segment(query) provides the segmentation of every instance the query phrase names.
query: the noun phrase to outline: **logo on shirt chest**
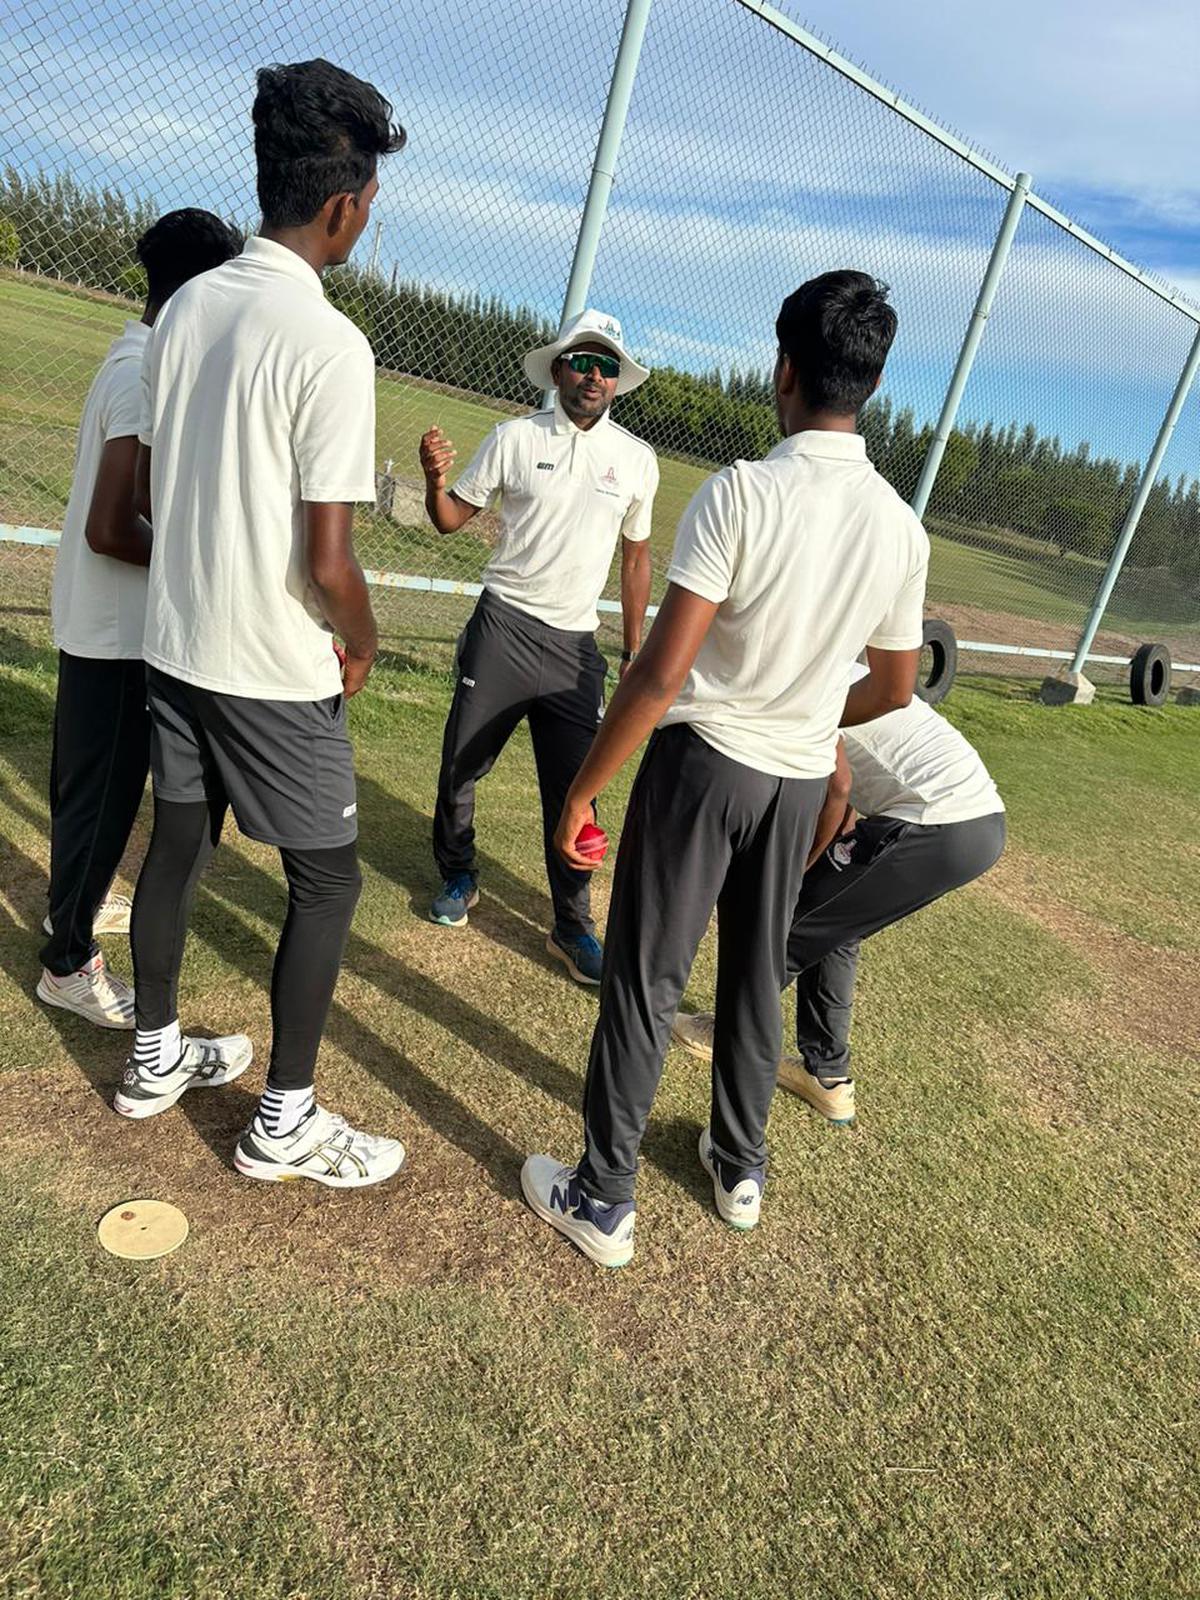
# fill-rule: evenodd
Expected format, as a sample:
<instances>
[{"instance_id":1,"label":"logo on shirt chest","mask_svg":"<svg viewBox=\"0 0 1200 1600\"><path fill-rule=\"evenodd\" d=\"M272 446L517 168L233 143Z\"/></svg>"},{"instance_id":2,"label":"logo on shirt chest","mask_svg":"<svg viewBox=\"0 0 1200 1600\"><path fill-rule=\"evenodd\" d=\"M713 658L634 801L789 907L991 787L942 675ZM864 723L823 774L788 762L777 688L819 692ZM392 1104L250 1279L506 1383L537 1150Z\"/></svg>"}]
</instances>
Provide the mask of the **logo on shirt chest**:
<instances>
[{"instance_id":1,"label":"logo on shirt chest","mask_svg":"<svg viewBox=\"0 0 1200 1600\"><path fill-rule=\"evenodd\" d=\"M556 465L552 462L547 462L543 461L536 464L536 470L541 471L552 472Z\"/></svg>"},{"instance_id":2,"label":"logo on shirt chest","mask_svg":"<svg viewBox=\"0 0 1200 1600\"><path fill-rule=\"evenodd\" d=\"M600 492L610 495L615 495L619 493L619 481L614 468L610 465L599 480L597 486Z\"/></svg>"}]
</instances>

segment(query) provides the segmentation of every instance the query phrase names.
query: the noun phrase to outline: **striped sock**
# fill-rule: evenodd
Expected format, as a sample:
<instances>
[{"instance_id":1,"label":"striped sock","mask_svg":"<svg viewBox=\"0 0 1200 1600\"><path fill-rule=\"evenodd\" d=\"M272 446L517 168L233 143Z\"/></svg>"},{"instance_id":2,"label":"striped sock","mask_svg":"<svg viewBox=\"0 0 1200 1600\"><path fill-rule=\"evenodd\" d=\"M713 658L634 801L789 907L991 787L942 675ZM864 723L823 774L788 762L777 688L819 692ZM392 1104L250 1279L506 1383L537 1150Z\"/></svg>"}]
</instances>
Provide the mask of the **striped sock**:
<instances>
[{"instance_id":1,"label":"striped sock","mask_svg":"<svg viewBox=\"0 0 1200 1600\"><path fill-rule=\"evenodd\" d=\"M178 1019L159 1029L136 1029L131 1058L135 1065L158 1075L166 1074L176 1065L182 1052L182 1040Z\"/></svg>"},{"instance_id":2,"label":"striped sock","mask_svg":"<svg viewBox=\"0 0 1200 1600\"><path fill-rule=\"evenodd\" d=\"M293 1131L315 1103L313 1086L289 1090L274 1088L268 1085L265 1089L259 1103L256 1119L270 1137L280 1137Z\"/></svg>"}]
</instances>

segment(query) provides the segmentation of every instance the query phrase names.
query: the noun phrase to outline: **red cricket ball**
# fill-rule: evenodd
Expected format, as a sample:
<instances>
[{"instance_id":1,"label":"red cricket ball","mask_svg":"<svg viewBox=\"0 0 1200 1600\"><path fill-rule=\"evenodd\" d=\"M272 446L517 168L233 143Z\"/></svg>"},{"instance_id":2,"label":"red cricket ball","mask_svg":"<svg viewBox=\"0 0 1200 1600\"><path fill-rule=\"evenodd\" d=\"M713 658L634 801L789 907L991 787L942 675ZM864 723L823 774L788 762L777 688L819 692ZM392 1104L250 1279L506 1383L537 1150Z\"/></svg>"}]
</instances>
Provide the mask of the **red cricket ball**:
<instances>
[{"instance_id":1,"label":"red cricket ball","mask_svg":"<svg viewBox=\"0 0 1200 1600\"><path fill-rule=\"evenodd\" d=\"M608 844L607 834L594 822L588 822L583 827L575 839L575 848L579 854L601 861L607 852Z\"/></svg>"}]
</instances>

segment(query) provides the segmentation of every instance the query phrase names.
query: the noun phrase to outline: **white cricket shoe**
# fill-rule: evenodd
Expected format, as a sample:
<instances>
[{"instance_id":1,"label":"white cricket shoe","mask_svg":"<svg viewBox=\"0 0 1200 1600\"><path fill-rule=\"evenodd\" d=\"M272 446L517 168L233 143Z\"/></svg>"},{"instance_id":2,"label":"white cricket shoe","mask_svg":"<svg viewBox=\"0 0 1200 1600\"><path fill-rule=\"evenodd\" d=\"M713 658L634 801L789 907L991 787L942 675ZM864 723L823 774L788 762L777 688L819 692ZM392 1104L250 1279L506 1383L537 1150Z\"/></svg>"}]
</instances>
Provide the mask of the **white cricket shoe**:
<instances>
[{"instance_id":1,"label":"white cricket shoe","mask_svg":"<svg viewBox=\"0 0 1200 1600\"><path fill-rule=\"evenodd\" d=\"M130 897L120 894L109 894L97 909L93 923L93 937L108 934L130 933L132 904ZM48 913L43 921L43 931L50 937L53 933L53 925Z\"/></svg>"},{"instance_id":2,"label":"white cricket shoe","mask_svg":"<svg viewBox=\"0 0 1200 1600\"><path fill-rule=\"evenodd\" d=\"M762 1193L765 1183L765 1171L761 1168L753 1169L730 1187L726 1185L720 1162L715 1155L710 1130L706 1128L701 1134L699 1142L699 1157L702 1165L712 1181L716 1208L723 1220L731 1226L740 1230L750 1230L759 1223Z\"/></svg>"},{"instance_id":3,"label":"white cricket shoe","mask_svg":"<svg viewBox=\"0 0 1200 1600\"><path fill-rule=\"evenodd\" d=\"M522 1189L527 1202L535 1214L566 1237L590 1260L603 1267L616 1268L629 1264L634 1254L635 1205L632 1201L600 1206L580 1188L575 1167L565 1167L551 1157L535 1153L526 1159L521 1172Z\"/></svg>"},{"instance_id":4,"label":"white cricket shoe","mask_svg":"<svg viewBox=\"0 0 1200 1600\"><path fill-rule=\"evenodd\" d=\"M235 1035L212 1039L202 1039L183 1036L181 1053L174 1066L166 1072L157 1073L131 1059L127 1061L120 1086L113 1100L114 1109L123 1116L139 1120L155 1115L173 1106L188 1089L195 1087L218 1087L232 1082L248 1068L253 1058L253 1044L246 1035Z\"/></svg>"},{"instance_id":5,"label":"white cricket shoe","mask_svg":"<svg viewBox=\"0 0 1200 1600\"><path fill-rule=\"evenodd\" d=\"M399 1171L405 1159L405 1150L399 1140L370 1135L350 1127L345 1119L315 1104L292 1132L279 1136L268 1135L257 1115L238 1140L233 1160L238 1173L264 1181L277 1182L308 1178L331 1187L348 1188L366 1187L389 1179Z\"/></svg>"},{"instance_id":6,"label":"white cricket shoe","mask_svg":"<svg viewBox=\"0 0 1200 1600\"><path fill-rule=\"evenodd\" d=\"M672 1035L676 1042L691 1053L709 1061L713 1054L715 1029L715 1013L701 1012L692 1014L678 1013L672 1025Z\"/></svg>"},{"instance_id":7,"label":"white cricket shoe","mask_svg":"<svg viewBox=\"0 0 1200 1600\"><path fill-rule=\"evenodd\" d=\"M129 1030L135 1027L135 1001L133 988L108 970L102 953L98 953L81 970L63 977L58 977L44 969L36 987L36 996L46 1004L69 1011L103 1028Z\"/></svg>"}]
</instances>

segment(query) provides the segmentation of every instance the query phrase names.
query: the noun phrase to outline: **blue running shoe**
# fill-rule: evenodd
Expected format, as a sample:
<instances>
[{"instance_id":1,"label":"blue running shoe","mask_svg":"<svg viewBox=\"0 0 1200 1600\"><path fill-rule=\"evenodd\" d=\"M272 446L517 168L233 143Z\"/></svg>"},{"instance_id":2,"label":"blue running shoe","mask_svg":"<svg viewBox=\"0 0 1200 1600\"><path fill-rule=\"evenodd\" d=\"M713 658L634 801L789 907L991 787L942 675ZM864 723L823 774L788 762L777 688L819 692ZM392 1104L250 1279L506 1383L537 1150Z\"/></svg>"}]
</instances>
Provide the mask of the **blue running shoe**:
<instances>
[{"instance_id":1,"label":"blue running shoe","mask_svg":"<svg viewBox=\"0 0 1200 1600\"><path fill-rule=\"evenodd\" d=\"M603 962L603 948L599 940L591 935L584 935L574 938L564 937L555 927L547 937L546 948L549 953L564 963L573 978L581 984L596 986L600 984Z\"/></svg>"},{"instance_id":2,"label":"blue running shoe","mask_svg":"<svg viewBox=\"0 0 1200 1600\"><path fill-rule=\"evenodd\" d=\"M759 1167L747 1172L732 1185L728 1185L720 1162L714 1153L710 1130L706 1128L701 1134L699 1144L699 1157L702 1165L712 1181L716 1209L724 1221L733 1227L743 1231L753 1229L759 1223L762 1192L765 1185L765 1168Z\"/></svg>"},{"instance_id":3,"label":"blue running shoe","mask_svg":"<svg viewBox=\"0 0 1200 1600\"><path fill-rule=\"evenodd\" d=\"M474 874L464 872L452 875L444 881L440 894L434 899L430 911L430 919L439 925L457 927L467 925L469 910L478 903L479 895Z\"/></svg>"},{"instance_id":4,"label":"blue running shoe","mask_svg":"<svg viewBox=\"0 0 1200 1600\"><path fill-rule=\"evenodd\" d=\"M636 1211L634 1201L604 1205L589 1198L580 1188L575 1167L563 1166L550 1156L531 1155L522 1166L521 1179L524 1196L534 1212L578 1247L583 1254L598 1265L615 1268L627 1265L633 1258Z\"/></svg>"}]
</instances>

